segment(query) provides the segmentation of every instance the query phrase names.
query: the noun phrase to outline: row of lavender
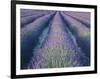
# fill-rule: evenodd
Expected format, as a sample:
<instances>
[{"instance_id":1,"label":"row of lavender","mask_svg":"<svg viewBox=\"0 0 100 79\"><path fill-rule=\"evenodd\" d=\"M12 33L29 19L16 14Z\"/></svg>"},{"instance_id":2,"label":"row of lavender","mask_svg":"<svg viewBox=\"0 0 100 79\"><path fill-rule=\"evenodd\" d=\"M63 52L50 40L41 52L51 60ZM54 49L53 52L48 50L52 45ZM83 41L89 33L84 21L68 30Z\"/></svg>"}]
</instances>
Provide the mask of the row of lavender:
<instances>
[{"instance_id":1,"label":"row of lavender","mask_svg":"<svg viewBox=\"0 0 100 79\"><path fill-rule=\"evenodd\" d=\"M21 68L24 69L28 69L47 68L51 68L66 67L85 66L89 66L90 64L90 33L89 16L90 18L89 13L81 13L76 12L76 13L74 16L74 12L65 12L57 11L53 11L29 10L21 10ZM80 17L83 15L84 15L84 17ZM76 14L78 13L78 15Z\"/></svg>"}]
</instances>

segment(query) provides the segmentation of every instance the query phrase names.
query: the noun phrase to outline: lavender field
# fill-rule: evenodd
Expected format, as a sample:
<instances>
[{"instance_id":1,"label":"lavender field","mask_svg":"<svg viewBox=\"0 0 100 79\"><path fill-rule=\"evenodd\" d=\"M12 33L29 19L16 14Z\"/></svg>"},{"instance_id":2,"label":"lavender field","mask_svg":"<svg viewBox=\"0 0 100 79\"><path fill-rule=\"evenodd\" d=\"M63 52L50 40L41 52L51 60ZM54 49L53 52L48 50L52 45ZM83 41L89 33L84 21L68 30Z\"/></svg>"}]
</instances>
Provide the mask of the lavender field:
<instances>
[{"instance_id":1,"label":"lavender field","mask_svg":"<svg viewBox=\"0 0 100 79\"><path fill-rule=\"evenodd\" d=\"M90 27L91 29L90 20L90 13L88 12L82 12L64 11L58 11L40 10L22 9L21 10L21 17L20 15L21 21L20 27L21 29L21 35L20 33L21 41L21 69L30 69L49 68L58 68L73 67L90 66Z\"/></svg>"}]
</instances>

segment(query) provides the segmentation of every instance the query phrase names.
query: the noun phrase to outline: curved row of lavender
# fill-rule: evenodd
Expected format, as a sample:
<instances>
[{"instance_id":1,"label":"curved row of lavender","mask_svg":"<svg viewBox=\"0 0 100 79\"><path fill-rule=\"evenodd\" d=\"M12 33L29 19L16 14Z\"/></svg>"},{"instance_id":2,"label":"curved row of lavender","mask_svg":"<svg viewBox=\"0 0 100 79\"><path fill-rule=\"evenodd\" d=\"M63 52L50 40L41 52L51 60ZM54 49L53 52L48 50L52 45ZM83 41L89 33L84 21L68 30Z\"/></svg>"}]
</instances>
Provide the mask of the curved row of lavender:
<instances>
[{"instance_id":1,"label":"curved row of lavender","mask_svg":"<svg viewBox=\"0 0 100 79\"><path fill-rule=\"evenodd\" d=\"M88 26L83 23L87 23L87 21L85 17L84 19L82 15L88 14L86 13L81 13L74 15L74 12L70 12L52 11L48 11L42 10L44 11L38 10L22 10L21 15L21 69L29 69L48 68L55 68L68 67L72 67L89 66L90 64L90 27L86 27ZM80 22L83 21L85 22ZM88 17L90 17L89 15Z\"/></svg>"}]
</instances>

